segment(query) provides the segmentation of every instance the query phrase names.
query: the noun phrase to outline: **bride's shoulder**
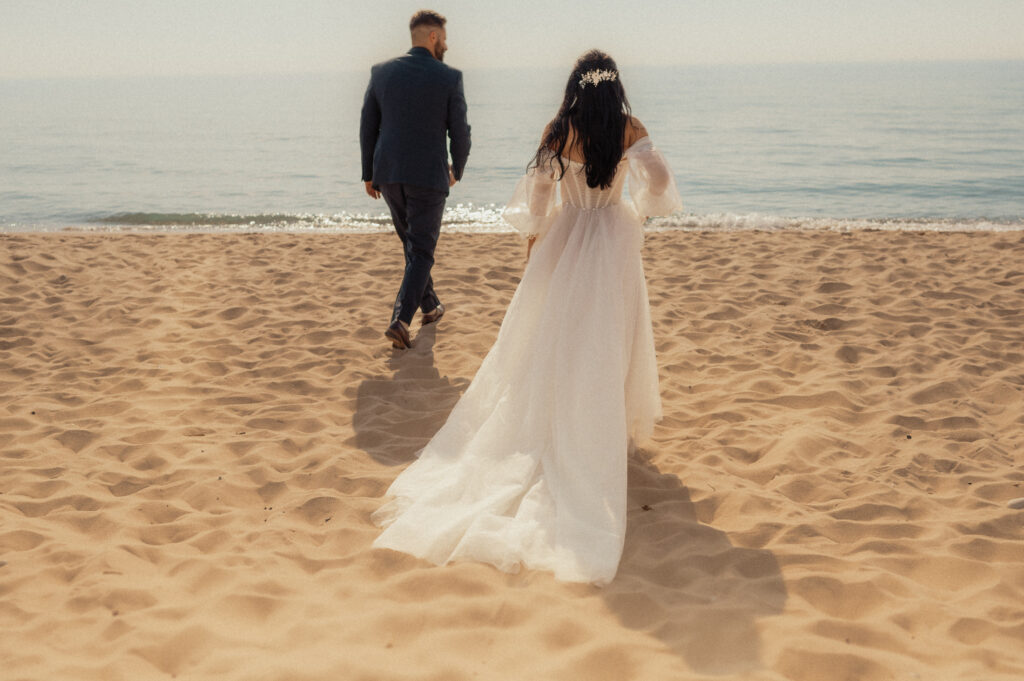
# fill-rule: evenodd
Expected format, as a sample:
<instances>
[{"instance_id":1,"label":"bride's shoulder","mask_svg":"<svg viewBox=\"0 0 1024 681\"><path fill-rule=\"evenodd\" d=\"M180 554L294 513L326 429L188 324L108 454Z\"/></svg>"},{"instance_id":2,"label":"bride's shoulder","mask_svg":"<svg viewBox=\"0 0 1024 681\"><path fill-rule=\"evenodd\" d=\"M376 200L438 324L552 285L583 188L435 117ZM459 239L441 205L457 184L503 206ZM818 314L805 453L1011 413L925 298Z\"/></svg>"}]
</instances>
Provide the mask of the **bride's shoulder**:
<instances>
[{"instance_id":1,"label":"bride's shoulder","mask_svg":"<svg viewBox=\"0 0 1024 681\"><path fill-rule=\"evenodd\" d=\"M626 126L625 134L624 147L629 148L637 141L649 135L642 122L634 116L630 116L630 120Z\"/></svg>"}]
</instances>

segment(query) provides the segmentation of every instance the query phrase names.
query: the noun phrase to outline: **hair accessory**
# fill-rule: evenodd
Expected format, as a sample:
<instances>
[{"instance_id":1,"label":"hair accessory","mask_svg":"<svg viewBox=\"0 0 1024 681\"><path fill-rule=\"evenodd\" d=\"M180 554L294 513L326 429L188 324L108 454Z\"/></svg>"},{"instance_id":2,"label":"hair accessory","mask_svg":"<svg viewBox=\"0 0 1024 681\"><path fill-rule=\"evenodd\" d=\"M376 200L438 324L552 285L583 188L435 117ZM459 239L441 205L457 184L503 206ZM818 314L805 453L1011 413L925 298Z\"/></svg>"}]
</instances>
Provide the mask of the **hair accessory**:
<instances>
[{"instance_id":1,"label":"hair accessory","mask_svg":"<svg viewBox=\"0 0 1024 681\"><path fill-rule=\"evenodd\" d=\"M599 83L607 81L611 82L616 80L618 76L617 72L613 70L606 70L596 69L583 73L579 81L579 87L584 88L589 84L596 86Z\"/></svg>"}]
</instances>

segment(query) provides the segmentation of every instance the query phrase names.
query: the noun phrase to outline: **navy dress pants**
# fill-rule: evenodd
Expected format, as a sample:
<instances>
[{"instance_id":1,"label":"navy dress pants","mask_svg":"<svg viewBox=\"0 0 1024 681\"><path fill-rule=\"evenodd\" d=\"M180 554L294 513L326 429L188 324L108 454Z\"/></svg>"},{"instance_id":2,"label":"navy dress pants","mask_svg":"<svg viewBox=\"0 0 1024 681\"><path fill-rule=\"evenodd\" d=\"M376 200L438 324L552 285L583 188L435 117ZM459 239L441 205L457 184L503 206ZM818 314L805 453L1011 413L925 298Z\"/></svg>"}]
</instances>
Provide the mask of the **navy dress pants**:
<instances>
[{"instance_id":1,"label":"navy dress pants","mask_svg":"<svg viewBox=\"0 0 1024 681\"><path fill-rule=\"evenodd\" d=\"M393 308L392 323L397 319L410 324L417 308L425 312L433 311L440 303L433 287L431 272L434 261L434 252L439 237L442 217L447 195L444 191L405 184L380 184L379 189L390 210L396 232L403 243L405 258L405 269L402 283Z\"/></svg>"}]
</instances>

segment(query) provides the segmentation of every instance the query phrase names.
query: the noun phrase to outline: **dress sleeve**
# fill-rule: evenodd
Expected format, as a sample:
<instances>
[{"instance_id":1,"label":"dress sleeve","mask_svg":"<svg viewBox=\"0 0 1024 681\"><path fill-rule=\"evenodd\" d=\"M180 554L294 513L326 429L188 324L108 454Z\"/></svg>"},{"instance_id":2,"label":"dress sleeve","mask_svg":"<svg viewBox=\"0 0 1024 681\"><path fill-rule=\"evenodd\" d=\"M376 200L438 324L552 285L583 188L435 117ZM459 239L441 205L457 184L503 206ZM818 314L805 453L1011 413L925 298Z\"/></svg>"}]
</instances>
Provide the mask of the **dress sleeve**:
<instances>
[{"instance_id":1,"label":"dress sleeve","mask_svg":"<svg viewBox=\"0 0 1024 681\"><path fill-rule=\"evenodd\" d=\"M682 201L675 184L671 170L663 156L654 146L649 137L644 137L637 141L627 150L625 155L629 164L629 191L637 212L640 216L667 215L682 208Z\"/></svg>"},{"instance_id":2,"label":"dress sleeve","mask_svg":"<svg viewBox=\"0 0 1024 681\"><path fill-rule=\"evenodd\" d=\"M554 170L546 164L542 164L538 167L530 168L517 184L512 197L503 211L503 218L517 230L522 238L538 237L543 235L558 213L560 206L557 196L557 183Z\"/></svg>"}]
</instances>

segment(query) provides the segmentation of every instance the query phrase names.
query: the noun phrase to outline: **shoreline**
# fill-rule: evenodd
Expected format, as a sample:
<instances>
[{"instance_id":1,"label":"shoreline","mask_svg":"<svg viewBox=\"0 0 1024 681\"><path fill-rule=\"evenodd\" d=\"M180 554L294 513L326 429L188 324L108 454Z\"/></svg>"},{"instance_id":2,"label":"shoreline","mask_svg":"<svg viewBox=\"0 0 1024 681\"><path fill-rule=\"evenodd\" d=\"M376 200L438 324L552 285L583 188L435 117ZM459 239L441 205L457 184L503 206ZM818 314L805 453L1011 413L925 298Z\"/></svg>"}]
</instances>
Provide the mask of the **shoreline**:
<instances>
[{"instance_id":1,"label":"shoreline","mask_svg":"<svg viewBox=\"0 0 1024 681\"><path fill-rule=\"evenodd\" d=\"M664 233L709 233L713 234L806 232L831 233L884 232L969 234L978 233L1005 233L1024 232L1024 219L1004 221L945 219L876 219L782 218L759 216L731 216L725 219L703 217L676 219L655 218L644 227L645 234ZM256 234L331 235L335 236L391 234L394 228L382 216L371 226L301 224L177 225L121 225L113 224L89 225L80 223L56 226L20 226L12 223L5 229L0 229L0 235L67 234L98 235L103 234L150 235L179 234L214 234L235 235ZM515 230L510 225L491 222L471 224L459 222L442 224L441 234L492 235L515 235Z\"/></svg>"}]
</instances>

